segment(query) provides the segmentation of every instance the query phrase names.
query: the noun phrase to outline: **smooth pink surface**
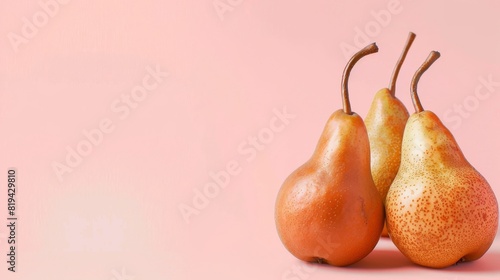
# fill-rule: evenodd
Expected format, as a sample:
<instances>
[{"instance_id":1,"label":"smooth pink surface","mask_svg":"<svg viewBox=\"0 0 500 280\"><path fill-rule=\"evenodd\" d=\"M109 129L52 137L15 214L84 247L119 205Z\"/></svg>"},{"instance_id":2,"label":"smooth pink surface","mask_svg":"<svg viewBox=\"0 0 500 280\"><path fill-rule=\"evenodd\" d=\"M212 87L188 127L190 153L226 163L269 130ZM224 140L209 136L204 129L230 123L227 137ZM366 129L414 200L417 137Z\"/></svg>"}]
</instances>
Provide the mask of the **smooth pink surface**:
<instances>
[{"instance_id":1,"label":"smooth pink surface","mask_svg":"<svg viewBox=\"0 0 500 280\"><path fill-rule=\"evenodd\" d=\"M157 1L65 1L49 7L50 17L37 1L0 1L0 182L0 225L6 221L6 172L11 166L18 170L18 273L8 272L6 262L0 261L0 279L166 279L275 279L397 278L462 279L499 277L500 242L479 261L442 270L423 269L408 262L388 240L383 240L365 260L349 268L307 265L297 260L284 249L274 227L274 199L284 178L311 155L328 116L340 107L340 77L349 55L341 49L350 44L354 48L376 41L381 51L360 61L351 74L350 88L352 109L364 117L376 91L385 87L409 31L418 34L399 77L397 96L412 110L408 87L412 75L431 50L439 50L442 56L422 78L418 89L424 108L435 112L451 130L469 161L485 176L496 193L500 196L500 138L498 120L500 116L500 39L497 1L348 1L247 1L243 0ZM82 131L98 129L103 120L113 127L72 170L59 180L53 169L54 162L64 163L68 147L74 149L86 139ZM215 180L209 174L232 169L226 188L213 190L212 197L187 223L179 209L181 205L193 206L194 195ZM146 67L170 73L126 115L113 110L150 74ZM7 228L0 226L0 253L5 257ZM36 21L41 26L23 35L26 23ZM309 272L296 278L289 273L296 266ZM25 39L17 47L11 43L12 33ZM283 120L278 117L283 110L294 116ZM253 137L261 137L265 143L251 144ZM490 78L489 88L482 85Z\"/></svg>"}]
</instances>

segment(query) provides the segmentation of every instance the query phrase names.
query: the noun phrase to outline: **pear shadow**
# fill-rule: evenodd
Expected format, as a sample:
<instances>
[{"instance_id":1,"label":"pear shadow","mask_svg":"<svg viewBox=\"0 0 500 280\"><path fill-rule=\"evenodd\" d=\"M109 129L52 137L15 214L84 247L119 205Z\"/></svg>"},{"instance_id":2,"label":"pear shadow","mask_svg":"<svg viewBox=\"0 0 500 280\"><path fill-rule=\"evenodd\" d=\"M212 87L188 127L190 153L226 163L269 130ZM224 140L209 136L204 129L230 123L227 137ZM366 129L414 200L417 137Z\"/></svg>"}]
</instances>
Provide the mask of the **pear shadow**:
<instances>
[{"instance_id":1,"label":"pear shadow","mask_svg":"<svg viewBox=\"0 0 500 280\"><path fill-rule=\"evenodd\" d=\"M479 259L474 261L468 262L462 262L452 266L442 269L446 271L461 272L500 272L500 252L487 252Z\"/></svg>"},{"instance_id":2,"label":"pear shadow","mask_svg":"<svg viewBox=\"0 0 500 280\"><path fill-rule=\"evenodd\" d=\"M395 269L414 266L414 264L403 255L399 250L395 249L394 250L388 249L374 249L370 254L358 262L345 268L359 269L372 270Z\"/></svg>"},{"instance_id":3,"label":"pear shadow","mask_svg":"<svg viewBox=\"0 0 500 280\"><path fill-rule=\"evenodd\" d=\"M340 267L334 266L324 263L307 263L297 260L297 262L307 266L309 271L314 271L315 268L319 268L323 270L354 270L372 273L377 271L382 272L385 270L392 270L397 271L401 269L406 269L410 268L414 271L418 272L423 270L432 271L436 273L444 275L457 272L462 273L477 273L500 272L500 252L488 252L479 259L471 262L461 262L451 266L443 268L431 268L419 265L412 262L407 258L396 248L393 249L389 248L378 249L376 248L366 257L354 264L347 266Z\"/></svg>"}]
</instances>

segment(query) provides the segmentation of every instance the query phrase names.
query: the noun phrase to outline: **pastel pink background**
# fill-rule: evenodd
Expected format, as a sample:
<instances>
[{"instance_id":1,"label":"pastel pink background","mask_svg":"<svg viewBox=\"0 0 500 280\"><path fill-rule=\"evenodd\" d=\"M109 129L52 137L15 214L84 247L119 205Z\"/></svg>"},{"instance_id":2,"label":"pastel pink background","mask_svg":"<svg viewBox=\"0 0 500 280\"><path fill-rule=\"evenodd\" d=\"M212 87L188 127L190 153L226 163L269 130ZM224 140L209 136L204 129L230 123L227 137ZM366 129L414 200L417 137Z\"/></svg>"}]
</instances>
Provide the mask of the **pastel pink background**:
<instances>
[{"instance_id":1,"label":"pastel pink background","mask_svg":"<svg viewBox=\"0 0 500 280\"><path fill-rule=\"evenodd\" d=\"M6 206L6 175L8 168L15 167L18 172L18 273L7 272L4 257L0 258L0 279L145 279L297 279L288 274L296 265L308 271L301 279L333 279L339 276L360 278L421 277L444 279L496 278L500 271L500 246L497 242L480 261L443 270L420 268L408 262L388 240L383 240L372 254L351 268L304 265L287 252L278 238L274 225L274 201L282 181L311 155L326 120L333 111L340 108L340 78L347 59L340 46L344 44L354 45L358 29L370 28L369 42L376 41L381 51L362 60L353 71L350 84L352 109L364 117L376 91L387 86L390 74L410 30L418 35L400 74L397 96L410 108L409 82L412 75L431 50L439 50L442 56L421 80L419 90L424 108L434 111L452 131L468 159L488 180L499 197L500 193L500 139L498 120L500 116L500 86L495 86L484 100L473 99L481 76L500 82L500 39L497 1L468 2L464 1L276 1L222 0L232 7L220 16L214 8L213 0L193 1L163 1L73 0L59 6L59 10L16 52L9 40L9 33L21 34L25 18L31 20L42 9L37 0L0 2L0 182L0 250L2 257L7 250ZM110 118L116 128L60 182L52 168L52 162L64 162L67 146L74 147L85 139L81 131L98 128L99 121ZM179 209L180 204L192 205L194 194L212 180L208 173L222 171L231 160L238 162L241 172L186 224ZM157 66L171 74L122 121L110 108L112 103L141 83L147 68ZM248 139L267 130L276 110L285 108L294 118L252 157L237 150L240 145L249 149ZM387 9L388 5L397 5L397 11L381 26L372 14ZM462 117L453 110L465 102L470 110Z\"/></svg>"}]
</instances>

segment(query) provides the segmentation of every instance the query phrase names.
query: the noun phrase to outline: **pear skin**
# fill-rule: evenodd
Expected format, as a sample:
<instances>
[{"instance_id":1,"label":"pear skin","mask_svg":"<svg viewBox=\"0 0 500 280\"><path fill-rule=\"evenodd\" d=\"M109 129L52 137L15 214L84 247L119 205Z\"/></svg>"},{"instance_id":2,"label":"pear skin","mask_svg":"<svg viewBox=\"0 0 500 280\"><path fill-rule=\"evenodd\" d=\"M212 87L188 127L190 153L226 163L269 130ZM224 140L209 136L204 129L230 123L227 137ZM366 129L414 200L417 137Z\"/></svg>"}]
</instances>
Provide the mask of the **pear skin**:
<instances>
[{"instance_id":1,"label":"pear skin","mask_svg":"<svg viewBox=\"0 0 500 280\"><path fill-rule=\"evenodd\" d=\"M400 164L402 140L405 127L409 114L402 102L390 93L389 89L382 89L376 93L370 109L365 120L366 125L370 142L371 164L371 171L375 185L381 196L384 202L388 191L399 169ZM388 236L385 225L381 236Z\"/></svg>"},{"instance_id":2,"label":"pear skin","mask_svg":"<svg viewBox=\"0 0 500 280\"><path fill-rule=\"evenodd\" d=\"M371 168L374 181L377 188L383 198L385 198L388 190L399 169L401 154L401 149L403 134L409 114L406 108L401 101L392 95L388 89L382 89L376 93L373 102L365 120L366 125L370 141L371 155Z\"/></svg>"},{"instance_id":3,"label":"pear skin","mask_svg":"<svg viewBox=\"0 0 500 280\"><path fill-rule=\"evenodd\" d=\"M365 124L369 135L371 159L371 169L374 182L384 202L389 188L393 181L399 169L401 153L401 145L405 126L409 116L407 109L399 99L395 96L397 78L399 74L401 67L412 44L416 36L414 33L410 32L403 51L396 64L392 74L389 87L379 90L374 97L371 106L365 119ZM386 238L388 234L385 224L381 235Z\"/></svg>"},{"instance_id":4,"label":"pear skin","mask_svg":"<svg viewBox=\"0 0 500 280\"><path fill-rule=\"evenodd\" d=\"M439 57L439 53L433 52L414 76L412 97L416 111L408 120L404 133L400 168L388 192L386 199L386 220L390 237L399 250L413 262L420 265L435 268L447 267L461 261L473 261L484 255L491 245L496 235L498 224L498 205L495 195L487 181L466 159L452 134L435 114L422 108L416 92L416 83L423 72Z\"/></svg>"},{"instance_id":5,"label":"pear skin","mask_svg":"<svg viewBox=\"0 0 500 280\"><path fill-rule=\"evenodd\" d=\"M347 266L360 260L370 253L378 242L384 219L384 209L381 198L375 187L370 171L370 148L366 128L362 119L359 115L351 111L348 95L347 82L352 67L362 56L379 51L375 44L371 44L354 55L345 68L342 83L343 110L335 111L327 122L313 154L309 160L289 175L280 188L275 205L275 221L279 237L289 252L299 259L308 262L326 263L337 266Z\"/></svg>"},{"instance_id":6,"label":"pear skin","mask_svg":"<svg viewBox=\"0 0 500 280\"><path fill-rule=\"evenodd\" d=\"M377 243L383 226L384 213L382 202L373 182L370 171L369 143L365 126L360 116L356 114L347 115L341 109L332 114L325 127L313 156L307 162L292 173L284 182L277 197L276 214L276 224L283 244L295 257L308 262L320 262L338 266L344 266L357 262L371 252Z\"/></svg>"}]
</instances>

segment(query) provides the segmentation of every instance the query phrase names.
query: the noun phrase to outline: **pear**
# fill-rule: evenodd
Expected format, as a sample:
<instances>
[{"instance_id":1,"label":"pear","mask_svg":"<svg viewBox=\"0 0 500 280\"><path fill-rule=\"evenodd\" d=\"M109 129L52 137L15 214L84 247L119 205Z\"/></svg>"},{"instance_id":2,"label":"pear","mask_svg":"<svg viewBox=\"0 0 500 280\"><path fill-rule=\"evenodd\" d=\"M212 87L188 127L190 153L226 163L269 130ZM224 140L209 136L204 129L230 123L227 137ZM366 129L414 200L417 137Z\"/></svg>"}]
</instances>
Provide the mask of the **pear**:
<instances>
[{"instance_id":1,"label":"pear","mask_svg":"<svg viewBox=\"0 0 500 280\"><path fill-rule=\"evenodd\" d=\"M396 82L399 72L409 50L416 36L414 33L410 32L403 51L393 71L390 82L389 87L379 90L376 94L366 117L365 122L370 142L371 164L371 171L375 185L381 196L384 202L389 188L398 171L400 163L402 138L404 130L409 114L403 103L395 96ZM385 225L381 236L388 237Z\"/></svg>"},{"instance_id":2,"label":"pear","mask_svg":"<svg viewBox=\"0 0 500 280\"><path fill-rule=\"evenodd\" d=\"M440 55L433 51L414 75L411 85L411 94L415 110L408 120L404 133L400 168L388 192L386 199L387 226L390 237L399 250L413 262L426 267L442 268L464 261L474 261L484 255L494 240L498 225L498 204L494 193L485 178L468 162L451 133L434 113L423 109L417 93L417 84L421 76Z\"/></svg>"},{"instance_id":3,"label":"pear","mask_svg":"<svg viewBox=\"0 0 500 280\"><path fill-rule=\"evenodd\" d=\"M277 231L283 244L294 256L303 261L323 263L338 266L347 266L360 260L370 253L378 242L384 221L384 210L381 197L375 187L370 170L370 155L368 135L362 118L351 110L348 94L347 82L352 68L357 61L364 56L379 51L374 43L357 52L347 64L343 74L341 92L343 103L343 110L337 110L329 117L316 148L311 158L286 178L279 191L275 206L275 219Z\"/></svg>"}]
</instances>

